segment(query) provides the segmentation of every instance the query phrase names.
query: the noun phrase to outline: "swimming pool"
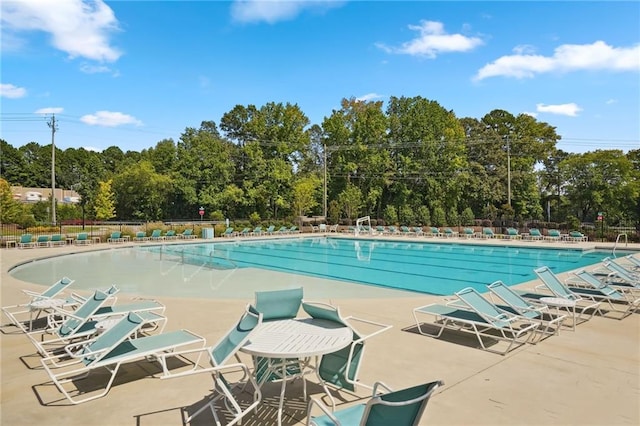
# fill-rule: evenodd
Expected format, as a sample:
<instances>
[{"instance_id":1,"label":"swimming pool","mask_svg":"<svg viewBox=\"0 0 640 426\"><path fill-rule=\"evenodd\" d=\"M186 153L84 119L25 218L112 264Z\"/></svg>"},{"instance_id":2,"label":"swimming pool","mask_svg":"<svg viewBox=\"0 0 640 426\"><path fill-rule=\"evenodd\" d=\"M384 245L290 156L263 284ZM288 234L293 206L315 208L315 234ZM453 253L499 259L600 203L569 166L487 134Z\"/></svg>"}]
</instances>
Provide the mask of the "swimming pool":
<instances>
[{"instance_id":1,"label":"swimming pool","mask_svg":"<svg viewBox=\"0 0 640 426\"><path fill-rule=\"evenodd\" d=\"M375 287L439 295L450 295L465 287L472 287L484 292L487 285L499 279L510 286L536 279L533 269L540 266L549 266L556 274L601 262L609 253L601 251L446 243L367 240L362 239L317 237L313 238L301 238L157 245L148 245L63 256L30 263L14 269L10 273L17 278L33 282L36 276L46 284L63 274L89 283L88 289L116 284L123 290L135 293L189 297L232 297L237 294L258 290L262 281L266 282L267 272L279 273L277 280L298 283L316 279L361 285L355 294L363 297ZM242 274L253 270L253 275Z\"/></svg>"}]
</instances>

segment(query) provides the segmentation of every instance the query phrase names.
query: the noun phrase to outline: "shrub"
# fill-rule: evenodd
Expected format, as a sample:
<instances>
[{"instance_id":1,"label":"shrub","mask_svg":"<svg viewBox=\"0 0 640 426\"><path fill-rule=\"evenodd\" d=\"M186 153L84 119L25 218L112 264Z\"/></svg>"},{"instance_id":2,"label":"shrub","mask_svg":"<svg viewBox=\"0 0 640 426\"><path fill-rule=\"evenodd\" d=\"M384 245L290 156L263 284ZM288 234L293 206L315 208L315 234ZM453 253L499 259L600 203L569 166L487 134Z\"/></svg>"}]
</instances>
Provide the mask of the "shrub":
<instances>
[{"instance_id":1,"label":"shrub","mask_svg":"<svg viewBox=\"0 0 640 426\"><path fill-rule=\"evenodd\" d=\"M416 212L415 219L419 225L425 226L429 226L431 222L431 216L429 210L427 206L422 205L417 208Z\"/></svg>"},{"instance_id":2,"label":"shrub","mask_svg":"<svg viewBox=\"0 0 640 426\"><path fill-rule=\"evenodd\" d=\"M467 207L468 208L464 209L460 216L460 223L465 226L472 225L474 224L474 220L475 216L471 208Z\"/></svg>"},{"instance_id":3,"label":"shrub","mask_svg":"<svg viewBox=\"0 0 640 426\"><path fill-rule=\"evenodd\" d=\"M387 205L384 210L383 215L384 219L386 223L395 223L398 221L398 217L397 212L395 206L391 205Z\"/></svg>"},{"instance_id":4,"label":"shrub","mask_svg":"<svg viewBox=\"0 0 640 426\"><path fill-rule=\"evenodd\" d=\"M445 225L446 219L445 210L441 207L438 206L434 208L433 213L431 218L431 222L433 226L438 227Z\"/></svg>"}]
</instances>

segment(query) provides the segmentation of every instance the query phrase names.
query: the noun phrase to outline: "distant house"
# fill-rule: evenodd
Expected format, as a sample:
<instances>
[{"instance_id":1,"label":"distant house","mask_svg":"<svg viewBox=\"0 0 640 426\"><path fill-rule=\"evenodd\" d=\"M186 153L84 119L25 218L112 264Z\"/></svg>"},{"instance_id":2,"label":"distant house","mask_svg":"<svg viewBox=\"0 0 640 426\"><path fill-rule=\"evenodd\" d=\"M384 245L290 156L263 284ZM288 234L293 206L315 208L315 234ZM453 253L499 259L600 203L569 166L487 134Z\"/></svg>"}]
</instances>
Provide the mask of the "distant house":
<instances>
[{"instance_id":1,"label":"distant house","mask_svg":"<svg viewBox=\"0 0 640 426\"><path fill-rule=\"evenodd\" d=\"M28 188L17 186L12 186L11 191L14 199L26 203L32 203L49 200L51 199L51 188ZM72 190L67 190L60 188L55 188L55 198L59 203L76 204L80 202L80 195L76 192Z\"/></svg>"}]
</instances>

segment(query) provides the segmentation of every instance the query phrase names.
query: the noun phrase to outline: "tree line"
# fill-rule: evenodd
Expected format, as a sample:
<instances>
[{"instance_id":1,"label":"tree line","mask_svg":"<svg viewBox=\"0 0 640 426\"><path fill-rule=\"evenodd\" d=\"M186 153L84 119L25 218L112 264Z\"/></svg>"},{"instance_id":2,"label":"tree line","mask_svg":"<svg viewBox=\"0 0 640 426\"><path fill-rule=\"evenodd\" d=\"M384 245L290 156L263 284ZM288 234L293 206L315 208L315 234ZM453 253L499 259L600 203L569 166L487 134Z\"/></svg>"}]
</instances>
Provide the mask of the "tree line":
<instances>
[{"instance_id":1,"label":"tree line","mask_svg":"<svg viewBox=\"0 0 640 426\"><path fill-rule=\"evenodd\" d=\"M302 215L326 215L329 223L348 222L364 214L391 224L444 226L463 225L474 219L521 221L594 222L599 212L605 212L608 223L637 223L640 218L640 150L606 149L583 153L566 153L555 146L561 138L554 127L527 114L516 115L496 109L479 118L460 118L434 101L419 97L390 97L385 110L382 101L346 100L319 124L313 124L296 104L268 103L260 107L238 105L221 116L219 123L204 120L198 128L187 127L178 140L164 139L142 152L121 150L116 144L98 153L81 148L55 149L56 187L76 190L81 196L80 206L66 206L57 215L79 217L80 211L90 220L199 220L198 209L203 207L209 220L246 218L252 221L291 221ZM8 186L51 187L51 146L32 142L17 148L1 139L0 173ZM47 222L43 207L13 205L2 208L2 223L21 222L30 217Z\"/></svg>"}]
</instances>

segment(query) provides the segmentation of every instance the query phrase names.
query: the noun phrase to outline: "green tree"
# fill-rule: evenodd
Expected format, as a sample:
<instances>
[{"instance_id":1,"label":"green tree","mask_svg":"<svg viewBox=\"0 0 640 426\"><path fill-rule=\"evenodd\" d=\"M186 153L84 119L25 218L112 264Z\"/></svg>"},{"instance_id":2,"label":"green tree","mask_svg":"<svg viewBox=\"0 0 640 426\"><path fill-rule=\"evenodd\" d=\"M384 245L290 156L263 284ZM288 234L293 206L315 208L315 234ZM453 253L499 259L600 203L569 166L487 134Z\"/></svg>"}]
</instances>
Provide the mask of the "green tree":
<instances>
[{"instance_id":1,"label":"green tree","mask_svg":"<svg viewBox=\"0 0 640 426\"><path fill-rule=\"evenodd\" d=\"M357 217L362 206L363 205L362 194L359 188L352 184L348 184L346 188L339 194L337 198L342 210L345 214L347 218L352 219L357 218Z\"/></svg>"},{"instance_id":2,"label":"green tree","mask_svg":"<svg viewBox=\"0 0 640 426\"><path fill-rule=\"evenodd\" d=\"M4 179L0 177L0 223L6 224L9 223L20 223L24 215L24 211L20 202L14 200L9 183Z\"/></svg>"},{"instance_id":3,"label":"green tree","mask_svg":"<svg viewBox=\"0 0 640 426\"><path fill-rule=\"evenodd\" d=\"M113 177L113 191L115 195L116 212L119 219L158 220L165 219L165 212L172 201L170 195L173 191L173 182L170 177L156 173L151 163L147 161L141 161Z\"/></svg>"},{"instance_id":4,"label":"green tree","mask_svg":"<svg viewBox=\"0 0 640 426\"><path fill-rule=\"evenodd\" d=\"M99 187L93 204L95 216L98 220L108 220L115 217L115 196L112 190L112 179L99 183Z\"/></svg>"},{"instance_id":5,"label":"green tree","mask_svg":"<svg viewBox=\"0 0 640 426\"><path fill-rule=\"evenodd\" d=\"M313 176L308 176L299 179L295 184L293 190L294 191L293 202L294 211L297 216L306 216L306 214L318 204L317 199L315 195L321 183L317 177Z\"/></svg>"}]
</instances>

